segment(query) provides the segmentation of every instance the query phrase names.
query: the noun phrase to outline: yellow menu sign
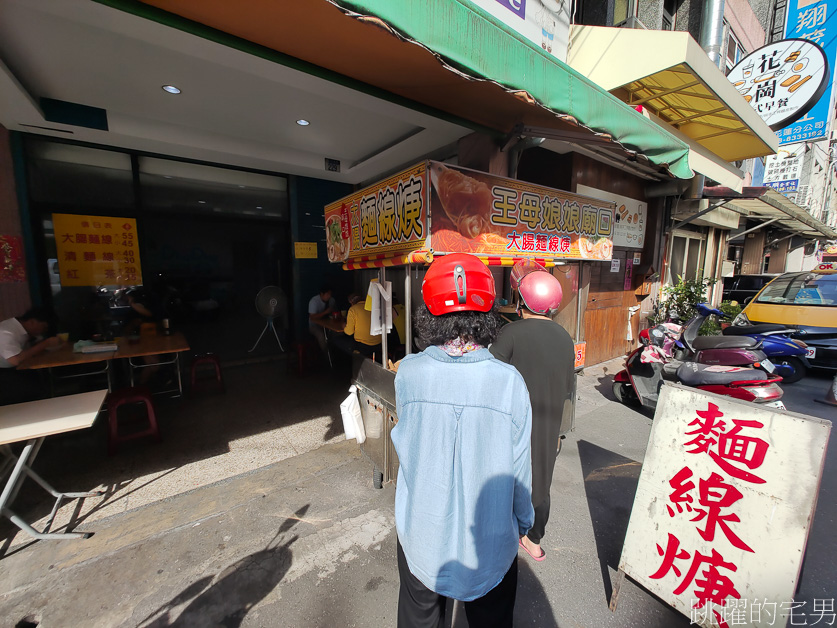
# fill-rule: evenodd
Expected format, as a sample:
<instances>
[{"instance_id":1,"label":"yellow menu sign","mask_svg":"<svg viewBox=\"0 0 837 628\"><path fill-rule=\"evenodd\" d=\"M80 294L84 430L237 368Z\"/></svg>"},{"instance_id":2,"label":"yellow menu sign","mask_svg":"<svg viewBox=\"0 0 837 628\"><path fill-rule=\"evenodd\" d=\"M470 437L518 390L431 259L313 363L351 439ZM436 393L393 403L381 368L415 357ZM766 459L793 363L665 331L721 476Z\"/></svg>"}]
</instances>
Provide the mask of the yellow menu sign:
<instances>
[{"instance_id":1,"label":"yellow menu sign","mask_svg":"<svg viewBox=\"0 0 837 628\"><path fill-rule=\"evenodd\" d=\"M59 214L52 214L57 251L61 286L126 286L143 284L139 254L136 220L128 218Z\"/></svg>"}]
</instances>

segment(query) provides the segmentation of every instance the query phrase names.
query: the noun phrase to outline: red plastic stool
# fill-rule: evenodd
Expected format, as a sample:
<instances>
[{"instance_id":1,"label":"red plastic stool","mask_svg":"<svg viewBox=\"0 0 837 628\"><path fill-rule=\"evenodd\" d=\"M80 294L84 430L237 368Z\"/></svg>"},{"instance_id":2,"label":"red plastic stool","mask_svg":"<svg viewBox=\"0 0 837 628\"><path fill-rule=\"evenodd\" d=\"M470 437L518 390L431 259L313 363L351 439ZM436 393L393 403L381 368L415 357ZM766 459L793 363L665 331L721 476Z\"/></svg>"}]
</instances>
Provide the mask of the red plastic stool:
<instances>
[{"instance_id":1,"label":"red plastic stool","mask_svg":"<svg viewBox=\"0 0 837 628\"><path fill-rule=\"evenodd\" d=\"M312 364L312 356L317 356L319 353L319 344L318 346L314 340L295 343L295 349L297 356L297 376L301 377L305 376L307 368Z\"/></svg>"},{"instance_id":2,"label":"red plastic stool","mask_svg":"<svg viewBox=\"0 0 837 628\"><path fill-rule=\"evenodd\" d=\"M152 393L148 387L128 387L108 394L107 400L109 428L108 439L108 454L113 455L116 451L117 445L132 440L152 435L158 443L162 441L159 431L152 399ZM147 429L122 435L118 434L118 408L123 405L132 403L145 403L147 417L149 425Z\"/></svg>"},{"instance_id":3,"label":"red plastic stool","mask_svg":"<svg viewBox=\"0 0 837 628\"><path fill-rule=\"evenodd\" d=\"M221 372L220 359L216 354L210 353L195 356L191 365L191 388L193 392L211 382L213 386L222 391L224 390L224 385ZM198 367L203 365L210 365L214 366L215 376L214 380L210 378L197 378Z\"/></svg>"}]
</instances>

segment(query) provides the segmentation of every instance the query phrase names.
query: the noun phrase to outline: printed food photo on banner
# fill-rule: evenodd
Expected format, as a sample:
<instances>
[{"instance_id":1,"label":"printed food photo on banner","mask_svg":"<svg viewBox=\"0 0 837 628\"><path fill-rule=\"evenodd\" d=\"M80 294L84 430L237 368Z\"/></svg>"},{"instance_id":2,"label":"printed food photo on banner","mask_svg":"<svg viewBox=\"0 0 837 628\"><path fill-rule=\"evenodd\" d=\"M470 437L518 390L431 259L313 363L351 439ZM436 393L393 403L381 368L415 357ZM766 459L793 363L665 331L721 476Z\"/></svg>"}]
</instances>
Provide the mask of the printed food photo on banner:
<instances>
[{"instance_id":1,"label":"printed food photo on banner","mask_svg":"<svg viewBox=\"0 0 837 628\"><path fill-rule=\"evenodd\" d=\"M484 255L539 255L604 260L612 257L614 209L612 204L508 179L433 162L430 166L432 187L431 208L431 229L433 250L466 252Z\"/></svg>"}]
</instances>

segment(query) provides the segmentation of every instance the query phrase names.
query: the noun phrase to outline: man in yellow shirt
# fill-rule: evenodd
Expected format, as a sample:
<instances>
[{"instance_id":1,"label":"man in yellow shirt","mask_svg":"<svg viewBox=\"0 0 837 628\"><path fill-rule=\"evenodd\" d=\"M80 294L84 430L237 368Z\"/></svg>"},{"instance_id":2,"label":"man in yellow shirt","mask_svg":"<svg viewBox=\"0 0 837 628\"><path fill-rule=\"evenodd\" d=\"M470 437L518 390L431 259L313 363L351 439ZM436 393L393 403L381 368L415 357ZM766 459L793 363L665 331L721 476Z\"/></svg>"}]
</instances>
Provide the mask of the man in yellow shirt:
<instances>
[{"instance_id":1,"label":"man in yellow shirt","mask_svg":"<svg viewBox=\"0 0 837 628\"><path fill-rule=\"evenodd\" d=\"M355 350L369 358L374 354L380 357L382 339L380 334L370 335L371 321L371 313L365 309L364 301L358 294L351 294L349 298L350 307L347 314L347 318L343 336L339 336L334 339L335 344L340 350L350 354Z\"/></svg>"}]
</instances>

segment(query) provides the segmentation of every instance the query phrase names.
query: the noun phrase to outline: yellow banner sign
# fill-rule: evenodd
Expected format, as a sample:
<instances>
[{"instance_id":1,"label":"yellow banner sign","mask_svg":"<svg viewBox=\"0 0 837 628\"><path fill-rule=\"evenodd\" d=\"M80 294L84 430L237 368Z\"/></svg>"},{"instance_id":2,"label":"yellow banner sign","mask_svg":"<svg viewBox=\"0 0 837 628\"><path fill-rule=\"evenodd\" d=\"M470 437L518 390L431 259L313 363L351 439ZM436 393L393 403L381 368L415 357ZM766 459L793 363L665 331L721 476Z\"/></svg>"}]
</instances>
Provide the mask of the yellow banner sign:
<instances>
[{"instance_id":1,"label":"yellow banner sign","mask_svg":"<svg viewBox=\"0 0 837 628\"><path fill-rule=\"evenodd\" d=\"M136 220L128 218L59 214L53 214L53 221L61 286L129 286L142 284L142 280Z\"/></svg>"},{"instance_id":2,"label":"yellow banner sign","mask_svg":"<svg viewBox=\"0 0 837 628\"><path fill-rule=\"evenodd\" d=\"M317 244L316 242L295 242L294 245L295 259L315 259L318 257Z\"/></svg>"}]
</instances>

